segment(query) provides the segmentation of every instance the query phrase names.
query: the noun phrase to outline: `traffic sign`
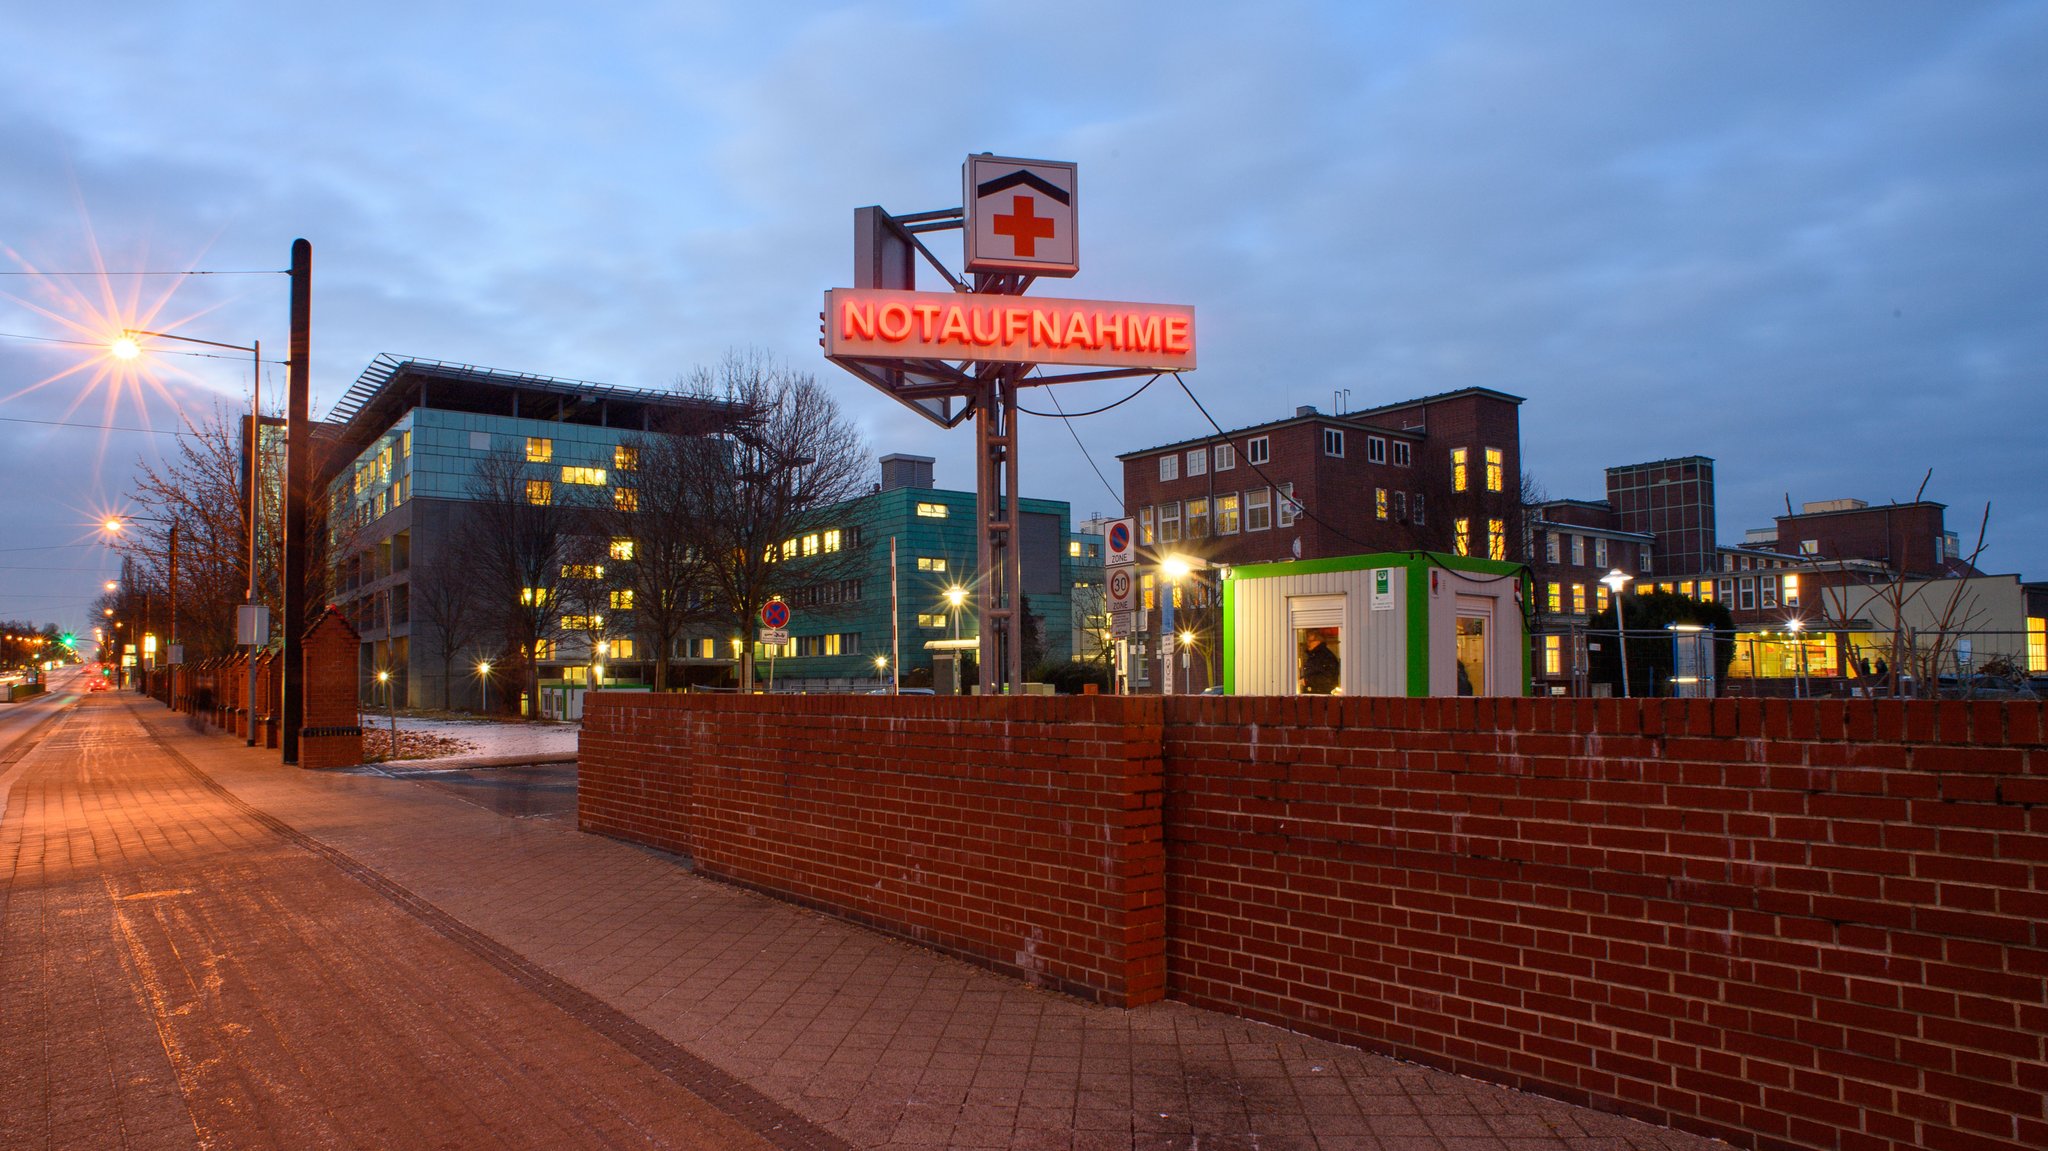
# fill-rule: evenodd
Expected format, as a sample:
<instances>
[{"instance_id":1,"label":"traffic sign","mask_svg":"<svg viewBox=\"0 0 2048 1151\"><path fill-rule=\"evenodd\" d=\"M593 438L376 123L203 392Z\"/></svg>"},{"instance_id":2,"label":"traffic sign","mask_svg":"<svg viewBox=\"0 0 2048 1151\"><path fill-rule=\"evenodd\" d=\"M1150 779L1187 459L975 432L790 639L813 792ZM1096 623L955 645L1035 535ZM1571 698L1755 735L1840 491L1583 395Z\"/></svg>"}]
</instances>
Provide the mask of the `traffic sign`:
<instances>
[{"instance_id":1,"label":"traffic sign","mask_svg":"<svg viewBox=\"0 0 2048 1151\"><path fill-rule=\"evenodd\" d=\"M791 621L791 613L787 603L778 600L765 603L761 610L760 617L762 624L769 629L785 629Z\"/></svg>"},{"instance_id":2,"label":"traffic sign","mask_svg":"<svg viewBox=\"0 0 2048 1151\"><path fill-rule=\"evenodd\" d=\"M971 155L964 168L965 266L971 272L1018 271L1036 275L1073 276L1078 270L1076 175L1075 163Z\"/></svg>"},{"instance_id":3,"label":"traffic sign","mask_svg":"<svg viewBox=\"0 0 2048 1151\"><path fill-rule=\"evenodd\" d=\"M1135 521L1129 517L1109 522L1105 534L1105 565L1111 567L1134 564L1136 560L1135 535Z\"/></svg>"},{"instance_id":4,"label":"traffic sign","mask_svg":"<svg viewBox=\"0 0 2048 1151\"><path fill-rule=\"evenodd\" d=\"M765 645L776 646L786 644L789 640L789 633L786 629L772 628L763 628L758 631L759 642Z\"/></svg>"},{"instance_id":5,"label":"traffic sign","mask_svg":"<svg viewBox=\"0 0 2048 1151\"><path fill-rule=\"evenodd\" d=\"M1129 611L1133 606L1135 583L1129 568L1119 568L1109 572L1107 577L1109 606L1109 611Z\"/></svg>"}]
</instances>

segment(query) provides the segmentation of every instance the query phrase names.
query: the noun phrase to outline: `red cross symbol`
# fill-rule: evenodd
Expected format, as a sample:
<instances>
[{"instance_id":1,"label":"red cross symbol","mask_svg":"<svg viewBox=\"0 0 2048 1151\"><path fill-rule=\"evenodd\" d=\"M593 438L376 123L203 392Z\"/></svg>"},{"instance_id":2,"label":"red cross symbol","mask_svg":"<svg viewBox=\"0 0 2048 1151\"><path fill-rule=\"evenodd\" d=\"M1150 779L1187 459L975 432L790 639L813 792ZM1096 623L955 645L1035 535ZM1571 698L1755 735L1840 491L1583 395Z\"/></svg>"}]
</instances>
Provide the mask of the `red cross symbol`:
<instances>
[{"instance_id":1,"label":"red cross symbol","mask_svg":"<svg viewBox=\"0 0 2048 1151\"><path fill-rule=\"evenodd\" d=\"M1055 222L1053 217L1039 217L1035 215L1033 197L1017 194L1013 199L1013 214L992 216L992 230L997 234L1013 237L1015 254L1020 257L1034 257L1036 239L1051 239L1055 232Z\"/></svg>"}]
</instances>

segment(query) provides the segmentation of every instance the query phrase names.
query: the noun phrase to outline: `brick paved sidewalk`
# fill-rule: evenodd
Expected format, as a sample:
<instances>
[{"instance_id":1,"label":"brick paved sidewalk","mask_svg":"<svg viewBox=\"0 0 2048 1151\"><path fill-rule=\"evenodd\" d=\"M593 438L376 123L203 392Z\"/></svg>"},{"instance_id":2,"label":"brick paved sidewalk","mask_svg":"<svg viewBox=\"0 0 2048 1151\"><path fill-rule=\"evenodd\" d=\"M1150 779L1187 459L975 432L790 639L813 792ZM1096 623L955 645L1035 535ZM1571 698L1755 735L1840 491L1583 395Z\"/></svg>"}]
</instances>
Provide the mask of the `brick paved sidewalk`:
<instances>
[{"instance_id":1,"label":"brick paved sidewalk","mask_svg":"<svg viewBox=\"0 0 2048 1151\"><path fill-rule=\"evenodd\" d=\"M171 714L142 705L147 725L233 795L327 851L396 901L422 904L421 914L532 983L559 982L558 1000L589 997L585 1018L632 1043L633 1027L690 1067L677 1077L749 1111L757 1128L772 1128L779 1107L801 1119L769 1134L786 1145L840 1141L855 1146L917 1148L1423 1148L1462 1151L1719 1147L1719 1143L1393 1061L1274 1028L1170 1003L1126 1011L1079 1003L817 914L690 874L675 861L547 819L510 819L418 782L367 775L297 772L220 735L195 735Z\"/></svg>"}]
</instances>

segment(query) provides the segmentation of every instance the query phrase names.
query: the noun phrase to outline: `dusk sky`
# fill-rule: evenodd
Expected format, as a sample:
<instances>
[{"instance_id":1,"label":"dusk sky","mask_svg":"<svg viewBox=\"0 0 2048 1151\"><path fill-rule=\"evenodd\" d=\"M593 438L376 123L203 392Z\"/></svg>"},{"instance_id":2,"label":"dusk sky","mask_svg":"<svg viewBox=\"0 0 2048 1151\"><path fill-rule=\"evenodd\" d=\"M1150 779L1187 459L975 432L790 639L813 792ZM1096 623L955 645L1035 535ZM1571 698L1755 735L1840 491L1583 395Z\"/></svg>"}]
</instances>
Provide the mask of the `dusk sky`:
<instances>
[{"instance_id":1,"label":"dusk sky","mask_svg":"<svg viewBox=\"0 0 2048 1151\"><path fill-rule=\"evenodd\" d=\"M1274 419L1347 388L1354 409L1476 385L1521 395L1523 465L1549 495L1602 498L1604 466L1696 454L1717 459L1723 542L1805 500L1911 500L1924 473L1968 551L1988 501L1987 570L2048 577L2048 2L1370 3L500 4L452 16L436 4L111 3L9 4L0 110L0 271L264 271L188 277L0 275L0 616L78 628L116 561L91 526L129 493L135 460L170 447L178 417L247 405L247 358L166 357L165 389L112 392L87 334L132 323L284 354L290 243L313 244L313 391L317 418L380 352L662 389L728 351L754 349L819 375L858 419L875 451L935 455L940 486L971 488L971 428L941 432L824 361L815 342L822 291L851 283L853 209L875 203L899 213L958 206L962 158L977 151L1078 163L1082 271L1038 294L1190 304L1198 314L1201 367L1187 381L1226 428ZM1072 424L1093 463L1120 486L1116 454L1203 433L1206 422L1168 380L1113 412ZM1059 420L1024 424L1022 493L1071 501L1077 519L1120 508ZM1132 383L1065 386L1067 411L1107 405ZM958 267L958 233L937 234L937 249Z\"/></svg>"}]
</instances>

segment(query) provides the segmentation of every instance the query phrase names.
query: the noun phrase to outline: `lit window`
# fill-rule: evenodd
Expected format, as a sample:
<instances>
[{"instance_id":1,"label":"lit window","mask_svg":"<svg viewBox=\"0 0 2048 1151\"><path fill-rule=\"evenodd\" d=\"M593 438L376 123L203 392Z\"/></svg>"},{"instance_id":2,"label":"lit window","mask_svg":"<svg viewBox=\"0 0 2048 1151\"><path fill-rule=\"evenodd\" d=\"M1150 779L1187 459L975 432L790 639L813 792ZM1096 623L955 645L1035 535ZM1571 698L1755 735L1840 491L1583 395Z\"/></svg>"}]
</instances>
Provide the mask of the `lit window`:
<instances>
[{"instance_id":1,"label":"lit window","mask_svg":"<svg viewBox=\"0 0 2048 1151\"><path fill-rule=\"evenodd\" d=\"M794 537L781 544L780 555L782 559L787 560L798 558L799 554L799 540Z\"/></svg>"},{"instance_id":2,"label":"lit window","mask_svg":"<svg viewBox=\"0 0 2048 1151\"><path fill-rule=\"evenodd\" d=\"M2048 672L2048 617L2030 616L2027 620L2027 660L2030 673L2041 673Z\"/></svg>"},{"instance_id":3,"label":"lit window","mask_svg":"<svg viewBox=\"0 0 2048 1151\"><path fill-rule=\"evenodd\" d=\"M1153 508L1148 507L1140 509L1139 520L1139 543L1146 545L1153 545L1156 541L1155 514Z\"/></svg>"},{"instance_id":4,"label":"lit window","mask_svg":"<svg viewBox=\"0 0 2048 1151\"><path fill-rule=\"evenodd\" d=\"M948 517L949 509L946 504L931 502L920 502L916 504L915 513L918 517L943 519Z\"/></svg>"},{"instance_id":5,"label":"lit window","mask_svg":"<svg viewBox=\"0 0 2048 1151\"><path fill-rule=\"evenodd\" d=\"M374 517L382 517L389 510L388 491L381 490L376 493L373 501L374 505Z\"/></svg>"},{"instance_id":6,"label":"lit window","mask_svg":"<svg viewBox=\"0 0 2048 1151\"><path fill-rule=\"evenodd\" d=\"M545 480L528 480L526 484L527 501L532 505L543 506L551 504L552 496L552 486L550 482Z\"/></svg>"},{"instance_id":7,"label":"lit window","mask_svg":"<svg viewBox=\"0 0 2048 1151\"><path fill-rule=\"evenodd\" d=\"M1186 501L1186 514L1185 518L1186 538L1190 540L1202 538L1208 534L1209 520L1209 502L1205 497Z\"/></svg>"},{"instance_id":8,"label":"lit window","mask_svg":"<svg viewBox=\"0 0 2048 1151\"><path fill-rule=\"evenodd\" d=\"M1563 584L1552 580L1548 585L1548 610L1554 614L1563 612Z\"/></svg>"},{"instance_id":9,"label":"lit window","mask_svg":"<svg viewBox=\"0 0 2048 1151\"><path fill-rule=\"evenodd\" d=\"M1760 578L1760 606L1764 609L1771 609L1778 606L1778 581L1776 575L1765 575Z\"/></svg>"},{"instance_id":10,"label":"lit window","mask_svg":"<svg viewBox=\"0 0 2048 1151\"><path fill-rule=\"evenodd\" d=\"M602 579L604 575L604 569L602 565L583 564L564 564L561 569L562 578L569 579Z\"/></svg>"},{"instance_id":11,"label":"lit window","mask_svg":"<svg viewBox=\"0 0 2048 1151\"><path fill-rule=\"evenodd\" d=\"M1582 583L1573 583L1571 587L1572 599L1572 611L1576 614L1585 614L1587 606L1586 585Z\"/></svg>"},{"instance_id":12,"label":"lit window","mask_svg":"<svg viewBox=\"0 0 2048 1151\"><path fill-rule=\"evenodd\" d=\"M1323 453L1327 456L1340 458L1344 456L1344 433L1342 429L1328 428L1323 428Z\"/></svg>"},{"instance_id":13,"label":"lit window","mask_svg":"<svg viewBox=\"0 0 2048 1151\"><path fill-rule=\"evenodd\" d=\"M1229 535L1239 532L1240 516L1239 496L1233 493L1216 497L1215 521L1215 531L1217 535Z\"/></svg>"},{"instance_id":14,"label":"lit window","mask_svg":"<svg viewBox=\"0 0 2048 1151\"><path fill-rule=\"evenodd\" d=\"M1082 544L1080 540L1069 541L1068 550L1070 558L1080 558L1082 555Z\"/></svg>"},{"instance_id":15,"label":"lit window","mask_svg":"<svg viewBox=\"0 0 2048 1151\"><path fill-rule=\"evenodd\" d=\"M1192 477L1206 474L1208 467L1208 452L1205 448L1190 451L1186 453L1187 464L1186 475Z\"/></svg>"},{"instance_id":16,"label":"lit window","mask_svg":"<svg viewBox=\"0 0 2048 1151\"><path fill-rule=\"evenodd\" d=\"M1716 596L1714 582L1710 580L1701 580L1698 586L1699 598L1702 602L1714 603Z\"/></svg>"},{"instance_id":17,"label":"lit window","mask_svg":"<svg viewBox=\"0 0 2048 1151\"><path fill-rule=\"evenodd\" d=\"M1386 442L1383 437L1375 436L1367 436L1367 458L1369 463L1385 463L1386 457Z\"/></svg>"},{"instance_id":18,"label":"lit window","mask_svg":"<svg viewBox=\"0 0 2048 1151\"><path fill-rule=\"evenodd\" d=\"M540 589L528 587L521 590L520 601L523 606L545 606L553 599L552 592L548 589Z\"/></svg>"},{"instance_id":19,"label":"lit window","mask_svg":"<svg viewBox=\"0 0 2048 1151\"><path fill-rule=\"evenodd\" d=\"M1679 594L1687 598L1694 598L1695 592L1695 584L1691 581L1681 581L1678 587Z\"/></svg>"},{"instance_id":20,"label":"lit window","mask_svg":"<svg viewBox=\"0 0 2048 1151\"><path fill-rule=\"evenodd\" d=\"M1269 530L1271 526L1271 491L1266 488L1259 488L1245 493L1244 530L1248 532Z\"/></svg>"},{"instance_id":21,"label":"lit window","mask_svg":"<svg viewBox=\"0 0 2048 1151\"><path fill-rule=\"evenodd\" d=\"M1788 573L1782 576L1782 599L1785 606L1790 607L1800 607L1800 576L1795 573Z\"/></svg>"},{"instance_id":22,"label":"lit window","mask_svg":"<svg viewBox=\"0 0 2048 1151\"><path fill-rule=\"evenodd\" d=\"M928 629L944 629L948 623L946 615L942 613L936 614L919 613L916 618L917 627Z\"/></svg>"},{"instance_id":23,"label":"lit window","mask_svg":"<svg viewBox=\"0 0 2048 1151\"><path fill-rule=\"evenodd\" d=\"M633 609L634 591L630 589L615 589L610 592L609 599L609 605L612 609L622 611Z\"/></svg>"},{"instance_id":24,"label":"lit window","mask_svg":"<svg viewBox=\"0 0 2048 1151\"><path fill-rule=\"evenodd\" d=\"M561 478L564 483L594 486L603 486L606 482L606 470L599 468L566 465L561 468Z\"/></svg>"},{"instance_id":25,"label":"lit window","mask_svg":"<svg viewBox=\"0 0 2048 1151\"><path fill-rule=\"evenodd\" d=\"M1551 676L1562 675L1562 650L1561 643L1562 637L1553 635L1543 637L1544 659L1544 674Z\"/></svg>"},{"instance_id":26,"label":"lit window","mask_svg":"<svg viewBox=\"0 0 2048 1151\"><path fill-rule=\"evenodd\" d=\"M1180 538L1180 506L1178 502L1159 506L1159 542L1164 543L1178 542Z\"/></svg>"},{"instance_id":27,"label":"lit window","mask_svg":"<svg viewBox=\"0 0 2048 1151\"><path fill-rule=\"evenodd\" d=\"M614 488L614 505L616 510L626 512L638 512L637 490L630 488Z\"/></svg>"},{"instance_id":28,"label":"lit window","mask_svg":"<svg viewBox=\"0 0 2048 1151\"><path fill-rule=\"evenodd\" d=\"M917 570L925 572L937 572L942 573L948 570L946 557L919 556L917 560Z\"/></svg>"},{"instance_id":29,"label":"lit window","mask_svg":"<svg viewBox=\"0 0 2048 1151\"><path fill-rule=\"evenodd\" d=\"M802 539L802 556L809 557L819 554L821 546L821 537L816 533L808 533Z\"/></svg>"},{"instance_id":30,"label":"lit window","mask_svg":"<svg viewBox=\"0 0 2048 1151\"><path fill-rule=\"evenodd\" d=\"M1466 448L1452 448L1451 452L1452 478L1453 491L1458 492L1466 491L1468 486L1467 470L1468 453Z\"/></svg>"},{"instance_id":31,"label":"lit window","mask_svg":"<svg viewBox=\"0 0 2048 1151\"><path fill-rule=\"evenodd\" d=\"M614 450L614 467L621 471L635 471L638 467L638 449L619 444Z\"/></svg>"},{"instance_id":32,"label":"lit window","mask_svg":"<svg viewBox=\"0 0 2048 1151\"><path fill-rule=\"evenodd\" d=\"M1489 447L1485 449L1486 477L1486 486L1488 491L1499 492L1504 490L1504 478L1503 453L1501 449Z\"/></svg>"},{"instance_id":33,"label":"lit window","mask_svg":"<svg viewBox=\"0 0 2048 1151\"><path fill-rule=\"evenodd\" d=\"M1488 555L1491 560L1503 561L1507 559L1507 542L1505 521L1501 519L1489 519L1488 524Z\"/></svg>"},{"instance_id":34,"label":"lit window","mask_svg":"<svg viewBox=\"0 0 2048 1151\"><path fill-rule=\"evenodd\" d=\"M401 452L402 456L409 458L412 453L412 430L405 430L401 436Z\"/></svg>"},{"instance_id":35,"label":"lit window","mask_svg":"<svg viewBox=\"0 0 2048 1151\"><path fill-rule=\"evenodd\" d=\"M702 659L709 659L718 658L717 641L713 638L706 637L693 641L691 647L695 658Z\"/></svg>"},{"instance_id":36,"label":"lit window","mask_svg":"<svg viewBox=\"0 0 2048 1151\"><path fill-rule=\"evenodd\" d=\"M1234 469L1236 465L1236 454L1235 449L1231 444L1218 444L1214 450L1214 470L1220 472Z\"/></svg>"},{"instance_id":37,"label":"lit window","mask_svg":"<svg viewBox=\"0 0 2048 1151\"><path fill-rule=\"evenodd\" d=\"M1470 536L1471 522L1469 518L1459 517L1454 522L1454 530L1453 547L1455 555L1466 556L1470 555Z\"/></svg>"},{"instance_id":38,"label":"lit window","mask_svg":"<svg viewBox=\"0 0 2048 1151\"><path fill-rule=\"evenodd\" d=\"M634 557L635 544L633 539L626 537L618 537L612 539L610 543L609 554L612 559L624 561L631 561Z\"/></svg>"},{"instance_id":39,"label":"lit window","mask_svg":"<svg viewBox=\"0 0 2048 1151\"><path fill-rule=\"evenodd\" d=\"M1388 490L1384 488L1376 488L1375 493L1375 511L1376 519L1384 521L1390 518L1390 502Z\"/></svg>"},{"instance_id":40,"label":"lit window","mask_svg":"<svg viewBox=\"0 0 2048 1151\"><path fill-rule=\"evenodd\" d=\"M634 658L634 642L629 637L609 640L610 647L609 656L614 660L628 660Z\"/></svg>"},{"instance_id":41,"label":"lit window","mask_svg":"<svg viewBox=\"0 0 2048 1151\"><path fill-rule=\"evenodd\" d=\"M552 439L537 437L528 437L526 441L526 457L529 462L542 463L550 462L552 458Z\"/></svg>"},{"instance_id":42,"label":"lit window","mask_svg":"<svg viewBox=\"0 0 2048 1151\"><path fill-rule=\"evenodd\" d=\"M1156 576L1148 571L1140 574L1141 607L1148 612L1156 609Z\"/></svg>"},{"instance_id":43,"label":"lit window","mask_svg":"<svg viewBox=\"0 0 2048 1151\"><path fill-rule=\"evenodd\" d=\"M1164 481L1178 479L1179 456L1175 453L1170 453L1159 458L1159 480Z\"/></svg>"},{"instance_id":44,"label":"lit window","mask_svg":"<svg viewBox=\"0 0 2048 1151\"><path fill-rule=\"evenodd\" d=\"M1411 463L1411 446L1407 441L1393 441L1392 448L1393 462L1395 466L1409 467Z\"/></svg>"},{"instance_id":45,"label":"lit window","mask_svg":"<svg viewBox=\"0 0 2048 1151\"><path fill-rule=\"evenodd\" d=\"M561 626L564 630L573 631L601 631L603 627L604 617L593 615L563 615L561 619Z\"/></svg>"},{"instance_id":46,"label":"lit window","mask_svg":"<svg viewBox=\"0 0 2048 1151\"><path fill-rule=\"evenodd\" d=\"M1560 562L1561 551L1560 544L1561 534L1556 532L1545 532L1545 556L1547 563L1556 564Z\"/></svg>"},{"instance_id":47,"label":"lit window","mask_svg":"<svg viewBox=\"0 0 2048 1151\"><path fill-rule=\"evenodd\" d=\"M537 661L553 661L556 657L556 644L554 640L539 640L534 644L534 656Z\"/></svg>"},{"instance_id":48,"label":"lit window","mask_svg":"<svg viewBox=\"0 0 2048 1151\"><path fill-rule=\"evenodd\" d=\"M1255 465L1260 465L1269 462L1269 442L1266 436L1258 436L1248 440L1246 446L1246 456L1249 463Z\"/></svg>"},{"instance_id":49,"label":"lit window","mask_svg":"<svg viewBox=\"0 0 2048 1151\"><path fill-rule=\"evenodd\" d=\"M1603 584L1595 587L1595 607L1596 613L1604 613L1608 608L1610 596L1610 592L1607 586Z\"/></svg>"}]
</instances>

